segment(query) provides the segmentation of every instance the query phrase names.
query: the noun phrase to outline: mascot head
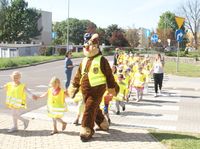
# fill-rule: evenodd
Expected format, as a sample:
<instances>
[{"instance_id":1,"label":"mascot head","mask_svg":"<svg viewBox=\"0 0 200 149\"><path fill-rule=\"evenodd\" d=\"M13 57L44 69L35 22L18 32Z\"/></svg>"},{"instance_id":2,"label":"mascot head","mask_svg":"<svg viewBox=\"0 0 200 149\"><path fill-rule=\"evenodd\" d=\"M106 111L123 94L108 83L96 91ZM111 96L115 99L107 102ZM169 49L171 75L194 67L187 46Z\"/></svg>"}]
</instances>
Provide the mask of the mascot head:
<instances>
[{"instance_id":1,"label":"mascot head","mask_svg":"<svg viewBox=\"0 0 200 149\"><path fill-rule=\"evenodd\" d=\"M99 36L98 34L94 34L86 33L84 36L84 42L83 51L85 56L88 57L93 57L97 55L97 53L98 55L100 51L99 50Z\"/></svg>"}]
</instances>

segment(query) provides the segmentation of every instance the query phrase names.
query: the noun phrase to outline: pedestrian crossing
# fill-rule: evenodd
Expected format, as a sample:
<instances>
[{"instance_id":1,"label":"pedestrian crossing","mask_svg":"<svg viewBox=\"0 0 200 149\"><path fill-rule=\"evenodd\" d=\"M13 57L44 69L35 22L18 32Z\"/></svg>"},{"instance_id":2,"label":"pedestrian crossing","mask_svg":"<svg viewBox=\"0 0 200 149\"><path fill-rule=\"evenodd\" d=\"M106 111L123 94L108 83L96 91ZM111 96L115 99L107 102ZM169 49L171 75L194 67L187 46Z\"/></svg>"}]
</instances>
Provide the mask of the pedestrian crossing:
<instances>
[{"instance_id":1,"label":"pedestrian crossing","mask_svg":"<svg viewBox=\"0 0 200 149\"><path fill-rule=\"evenodd\" d=\"M137 127L153 129L165 130L169 130L173 131L176 130L176 123L178 120L178 114L180 109L179 104L182 100L177 96L173 96L169 93L172 92L175 94L180 94L181 92L180 91L168 90L163 90L164 93L160 96L156 98L152 95L153 89L154 88L150 88L148 94L143 96L145 97L140 102L136 102L132 99L127 103L126 104L126 110L121 112L120 115L116 115L115 106L115 102L112 102L110 109L110 115L113 125L123 126L125 125L128 127ZM24 114L22 115L30 119L39 119L49 121L52 119L47 116L47 110L46 105L42 107L34 110ZM71 98L66 99L69 111L65 113L64 119L69 123L73 123L76 117L77 106L73 101Z\"/></svg>"},{"instance_id":2,"label":"pedestrian crossing","mask_svg":"<svg viewBox=\"0 0 200 149\"><path fill-rule=\"evenodd\" d=\"M181 90L174 90L164 89L161 95L155 98L154 95L153 80L152 78L148 86L149 86L148 91L145 92L143 100L139 102L135 102L134 97L134 92L132 93L129 101L126 105L126 110L121 112L120 115L116 115L115 102L111 102L110 112L109 112L112 123L112 125L132 127L151 128L162 130L172 130L172 131L176 130L176 124L178 120L178 116L180 108L179 105L181 101L180 94L181 96ZM22 115L31 119L38 119L50 121L52 120L47 115L47 106L42 107L26 113ZM72 123L76 118L77 106L72 99L66 99L69 111L65 114L64 118L68 123ZM46 89L49 87L45 85L38 85L32 91L37 94L42 94L42 92L38 92L37 89ZM168 75L164 75L163 86L169 79Z\"/></svg>"}]
</instances>

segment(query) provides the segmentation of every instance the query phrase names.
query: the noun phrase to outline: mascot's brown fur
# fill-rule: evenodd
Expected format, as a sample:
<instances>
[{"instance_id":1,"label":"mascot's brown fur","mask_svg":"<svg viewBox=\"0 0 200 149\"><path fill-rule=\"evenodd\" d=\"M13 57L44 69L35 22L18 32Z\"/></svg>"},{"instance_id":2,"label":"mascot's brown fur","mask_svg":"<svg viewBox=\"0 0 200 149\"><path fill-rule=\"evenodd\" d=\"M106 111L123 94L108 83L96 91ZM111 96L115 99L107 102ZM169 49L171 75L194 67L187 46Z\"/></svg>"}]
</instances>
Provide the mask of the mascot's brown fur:
<instances>
[{"instance_id":1,"label":"mascot's brown fur","mask_svg":"<svg viewBox=\"0 0 200 149\"><path fill-rule=\"evenodd\" d=\"M91 64L94 58L100 55L101 55L101 53L99 49L99 38L98 34L93 34L93 35L86 33L86 34L91 36L85 39L84 48L83 47L84 54L87 58L87 62L85 66L84 73L84 75L82 70L83 64L83 60L79 67L77 72L69 88L68 92L70 96L73 96L76 91L80 88L83 95L84 100L85 104L85 111L84 111L81 125L80 136L82 141L86 141L90 139L94 133L94 127L95 121L99 128L103 130L108 130L109 128L109 124L102 113L102 112L99 105L100 105L102 98L103 95L106 90L115 96L119 91L119 87L115 81L109 64L106 58L102 56L100 60L100 67L101 71L105 77L107 81L103 84L96 86L91 86L90 82L89 81L88 73L90 69Z\"/></svg>"}]
</instances>

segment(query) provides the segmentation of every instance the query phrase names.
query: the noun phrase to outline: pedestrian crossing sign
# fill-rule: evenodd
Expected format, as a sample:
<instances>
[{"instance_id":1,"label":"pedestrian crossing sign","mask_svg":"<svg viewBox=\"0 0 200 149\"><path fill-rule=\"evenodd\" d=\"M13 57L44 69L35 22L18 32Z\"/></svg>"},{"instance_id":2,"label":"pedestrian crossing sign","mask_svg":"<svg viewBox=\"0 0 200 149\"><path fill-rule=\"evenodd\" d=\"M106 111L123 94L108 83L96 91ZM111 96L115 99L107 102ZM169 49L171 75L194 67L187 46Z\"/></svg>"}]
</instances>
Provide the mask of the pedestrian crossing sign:
<instances>
[{"instance_id":1,"label":"pedestrian crossing sign","mask_svg":"<svg viewBox=\"0 0 200 149\"><path fill-rule=\"evenodd\" d=\"M185 18L181 17L175 16L175 19L179 29L180 29L183 24L185 20Z\"/></svg>"}]
</instances>

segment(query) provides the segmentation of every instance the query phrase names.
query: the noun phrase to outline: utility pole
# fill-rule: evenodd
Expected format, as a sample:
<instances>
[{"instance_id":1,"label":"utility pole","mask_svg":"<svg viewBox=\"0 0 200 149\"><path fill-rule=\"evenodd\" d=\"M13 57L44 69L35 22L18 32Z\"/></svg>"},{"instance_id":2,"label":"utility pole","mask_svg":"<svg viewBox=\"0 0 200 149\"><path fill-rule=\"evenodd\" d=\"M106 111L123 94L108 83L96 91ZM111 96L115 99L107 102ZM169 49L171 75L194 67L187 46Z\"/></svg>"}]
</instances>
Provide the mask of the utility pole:
<instances>
[{"instance_id":1,"label":"utility pole","mask_svg":"<svg viewBox=\"0 0 200 149\"><path fill-rule=\"evenodd\" d=\"M70 0L68 0L68 13L67 26L67 51L69 51L69 14L70 4Z\"/></svg>"}]
</instances>

